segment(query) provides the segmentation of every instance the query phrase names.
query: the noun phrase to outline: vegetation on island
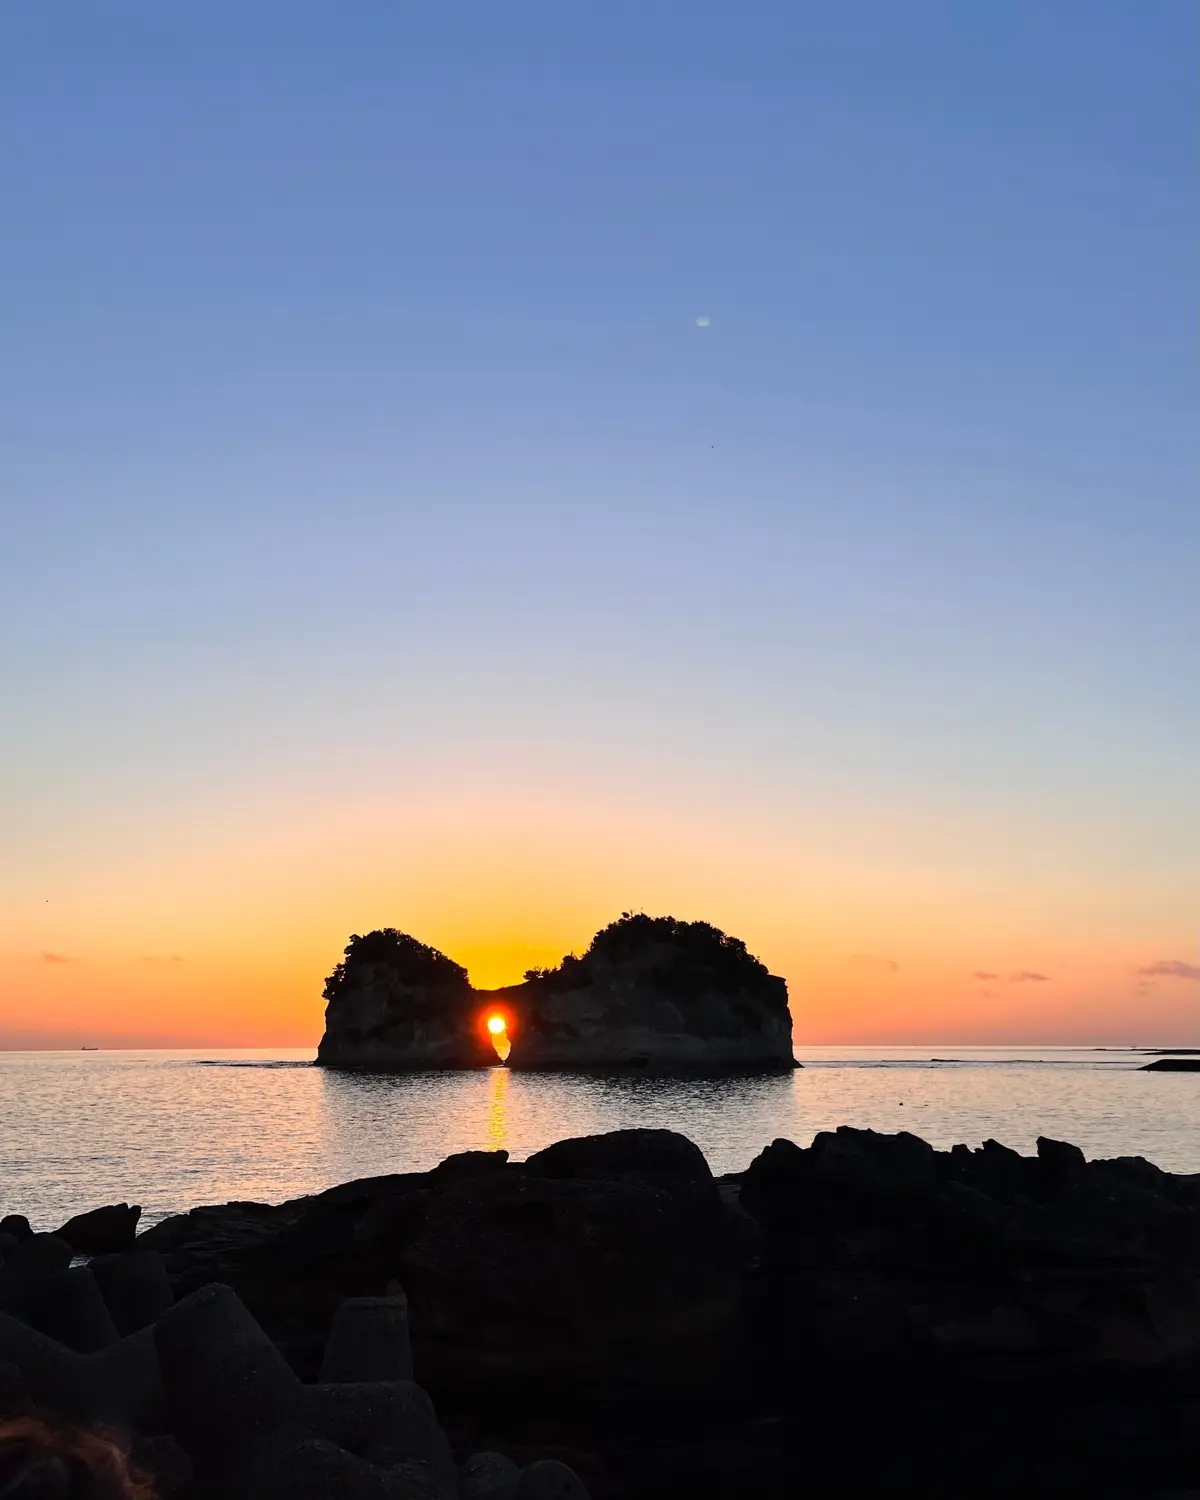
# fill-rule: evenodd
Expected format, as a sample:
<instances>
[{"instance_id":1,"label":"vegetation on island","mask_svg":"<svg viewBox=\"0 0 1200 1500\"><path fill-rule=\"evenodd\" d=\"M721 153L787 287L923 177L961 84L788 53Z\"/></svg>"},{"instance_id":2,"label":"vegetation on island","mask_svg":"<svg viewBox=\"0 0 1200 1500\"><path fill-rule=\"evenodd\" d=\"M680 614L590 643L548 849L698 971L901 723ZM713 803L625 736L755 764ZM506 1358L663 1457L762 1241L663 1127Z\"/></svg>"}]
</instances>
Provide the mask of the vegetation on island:
<instances>
[{"instance_id":1,"label":"vegetation on island","mask_svg":"<svg viewBox=\"0 0 1200 1500\"><path fill-rule=\"evenodd\" d=\"M537 968L526 971L526 981L567 986L592 984L600 970L640 964L645 979L665 990L681 994L697 993L705 989L733 990L758 987L770 976L767 967L747 951L745 943L704 921L682 921L672 916L651 917L643 913L623 912L620 918L597 932L583 956L569 955L556 968Z\"/></svg>"},{"instance_id":2,"label":"vegetation on island","mask_svg":"<svg viewBox=\"0 0 1200 1500\"><path fill-rule=\"evenodd\" d=\"M583 955L567 954L557 966L527 969L525 981L567 988L593 984L601 973L614 968L635 967L645 981L680 996L713 989L728 991L759 988L770 976L765 964L749 953L744 942L703 921L684 921L671 916L651 917L643 913L623 912L621 917L596 933ZM468 971L438 950L391 926L351 937L341 960L326 980L323 993L326 1002L336 1000L366 966L387 966L407 985L467 985Z\"/></svg>"},{"instance_id":3,"label":"vegetation on island","mask_svg":"<svg viewBox=\"0 0 1200 1500\"><path fill-rule=\"evenodd\" d=\"M393 969L406 984L463 984L467 982L467 970L436 949L395 928L376 929L364 935L353 934L344 951L344 956L326 980L323 995L327 1002L335 1000L351 980L355 971L367 965L385 965Z\"/></svg>"}]
</instances>

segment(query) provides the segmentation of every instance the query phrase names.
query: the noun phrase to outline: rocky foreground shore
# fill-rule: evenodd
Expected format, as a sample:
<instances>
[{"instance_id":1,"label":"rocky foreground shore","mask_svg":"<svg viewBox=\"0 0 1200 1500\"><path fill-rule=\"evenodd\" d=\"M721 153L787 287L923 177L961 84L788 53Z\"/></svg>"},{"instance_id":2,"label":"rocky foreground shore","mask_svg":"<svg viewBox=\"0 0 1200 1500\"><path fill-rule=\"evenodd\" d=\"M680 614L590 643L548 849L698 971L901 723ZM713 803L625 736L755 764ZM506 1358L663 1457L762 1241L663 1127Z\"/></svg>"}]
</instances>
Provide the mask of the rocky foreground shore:
<instances>
[{"instance_id":1,"label":"rocky foreground shore","mask_svg":"<svg viewBox=\"0 0 1200 1500\"><path fill-rule=\"evenodd\" d=\"M197 1208L136 1235L137 1209L109 1206L42 1235L14 1217L0 1223L0 1409L35 1403L127 1432L168 1499L570 1500L574 1497L855 1497L1078 1496L1146 1500L1200 1496L1200 1177L1166 1174L1139 1157L1087 1163L1077 1147L1045 1139L1025 1158L997 1143L939 1153L918 1138L842 1128L803 1148L779 1139L740 1176L714 1179L698 1147L671 1131L627 1131L559 1143L518 1164L495 1152L452 1156L430 1172L371 1178L278 1206L242 1203Z\"/></svg>"}]
</instances>

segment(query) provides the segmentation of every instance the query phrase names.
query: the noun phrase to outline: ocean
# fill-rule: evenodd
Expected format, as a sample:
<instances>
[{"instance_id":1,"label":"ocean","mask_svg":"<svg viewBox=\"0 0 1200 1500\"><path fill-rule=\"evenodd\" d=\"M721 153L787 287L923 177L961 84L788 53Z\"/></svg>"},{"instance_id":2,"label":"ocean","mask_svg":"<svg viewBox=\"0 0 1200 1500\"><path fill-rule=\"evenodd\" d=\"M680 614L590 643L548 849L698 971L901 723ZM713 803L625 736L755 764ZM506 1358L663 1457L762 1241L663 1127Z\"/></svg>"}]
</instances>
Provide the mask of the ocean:
<instances>
[{"instance_id":1,"label":"ocean","mask_svg":"<svg viewBox=\"0 0 1200 1500\"><path fill-rule=\"evenodd\" d=\"M24 1212L38 1229L52 1229L77 1211L122 1199L144 1205L143 1225L194 1205L235 1200L281 1201L356 1177L429 1168L453 1151L504 1148L517 1160L559 1138L634 1126L669 1127L697 1141L717 1174L740 1170L775 1136L807 1144L817 1132L845 1125L916 1133L940 1148L994 1138L1022 1152L1033 1152L1038 1134L1075 1142L1090 1158L1140 1154L1171 1172L1200 1173L1200 1073L1140 1073L1148 1054L1122 1050L926 1047L918 1048L800 1048L803 1069L787 1077L694 1079L511 1073L506 1069L392 1076L340 1074L313 1067L311 1050L0 1052L0 1213Z\"/></svg>"}]
</instances>

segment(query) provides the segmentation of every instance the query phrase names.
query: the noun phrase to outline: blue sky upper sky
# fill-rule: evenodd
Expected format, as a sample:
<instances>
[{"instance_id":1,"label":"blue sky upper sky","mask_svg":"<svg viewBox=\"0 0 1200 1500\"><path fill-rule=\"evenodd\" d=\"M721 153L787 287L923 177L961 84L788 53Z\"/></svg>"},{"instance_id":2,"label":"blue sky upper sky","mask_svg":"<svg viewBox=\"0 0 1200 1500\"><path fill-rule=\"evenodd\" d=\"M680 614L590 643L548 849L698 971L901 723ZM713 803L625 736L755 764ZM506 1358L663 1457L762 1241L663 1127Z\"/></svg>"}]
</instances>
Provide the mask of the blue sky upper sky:
<instances>
[{"instance_id":1,"label":"blue sky upper sky","mask_svg":"<svg viewBox=\"0 0 1200 1500\"><path fill-rule=\"evenodd\" d=\"M1124 921L1120 990L1140 941L1145 961L1195 961L1198 519L1194 490L1195 10L1189 0L798 4L104 4L41 2L0 13L0 905L11 913L0 966L17 1015L50 1003L20 965L42 944L79 947L78 1006L117 1004L118 981L84 976L100 910L134 953L154 857L188 866L186 815L221 830L226 871L252 824L261 843L314 819L310 905L352 919L320 872L339 866L339 806L519 806L530 827L563 829L581 866L593 824L626 817L633 832L611 883L656 907L700 898L672 882L656 811L719 824L740 865L704 898L740 912L761 866L776 903L760 937L801 974L816 951L879 946L853 935L855 900L877 928L888 889L929 882L921 964L937 949L936 890L982 907L1033 891L1028 943L1057 942L1081 964ZM182 943L220 948L221 915L184 882L176 888ZM802 916L852 850L826 940ZM382 847L369 855L380 906L405 904ZM564 929L612 914L584 882ZM71 889L66 930L38 927L51 892ZM792 846L809 860L782 897L776 854ZM481 912L523 877L499 874L470 895Z\"/></svg>"}]
</instances>

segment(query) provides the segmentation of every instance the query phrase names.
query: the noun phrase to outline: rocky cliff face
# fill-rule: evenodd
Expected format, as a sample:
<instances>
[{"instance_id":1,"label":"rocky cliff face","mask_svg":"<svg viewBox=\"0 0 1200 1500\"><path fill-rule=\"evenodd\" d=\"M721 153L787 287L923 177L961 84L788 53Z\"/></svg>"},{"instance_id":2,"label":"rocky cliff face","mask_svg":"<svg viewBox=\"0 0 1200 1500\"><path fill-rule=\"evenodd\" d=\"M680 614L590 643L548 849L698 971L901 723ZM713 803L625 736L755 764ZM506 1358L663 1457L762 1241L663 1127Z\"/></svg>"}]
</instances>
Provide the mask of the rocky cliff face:
<instances>
[{"instance_id":1,"label":"rocky cliff face","mask_svg":"<svg viewBox=\"0 0 1200 1500\"><path fill-rule=\"evenodd\" d=\"M598 933L582 958L567 958L557 970L535 975L523 985L496 994L509 1005L516 1019L509 1065L521 1069L620 1068L658 1070L786 1070L794 1067L786 983L748 953L744 944L708 924L628 914Z\"/></svg>"},{"instance_id":2,"label":"rocky cliff face","mask_svg":"<svg viewBox=\"0 0 1200 1500\"><path fill-rule=\"evenodd\" d=\"M352 937L344 958L325 984L326 1028L318 1050L317 1062L331 1067L386 1070L480 1067L495 1061L495 1055L478 1028L479 997L469 984L466 971L443 954L392 928Z\"/></svg>"}]
</instances>

